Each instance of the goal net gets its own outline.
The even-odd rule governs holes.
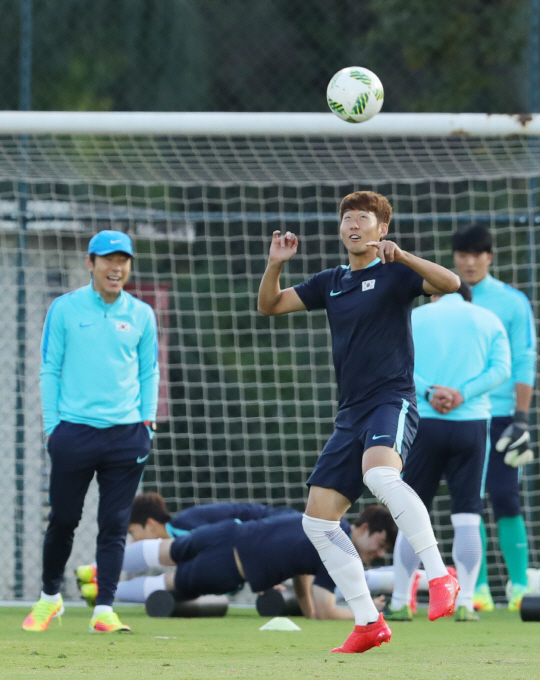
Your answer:
[[[172,511],[203,502],[250,500],[303,508],[306,495],[305,481],[333,428],[337,397],[325,313],[315,312],[268,318],[256,312],[256,296],[273,230],[294,231],[301,241],[298,254],[284,270],[283,285],[294,285],[318,271],[347,261],[337,235],[337,209],[341,197],[352,190],[371,189],[388,196],[395,210],[391,234],[403,248],[451,267],[450,234],[472,221],[485,223],[493,232],[496,246],[492,274],[527,293],[538,317],[536,227],[539,217],[540,121],[509,116],[383,114],[360,126],[347,125],[330,114],[91,114],[0,112],[0,311],[1,414],[0,535],[0,600],[34,599],[40,590],[41,548],[47,513],[48,461],[42,431],[39,390],[40,335],[46,310],[55,297],[89,282],[83,259],[90,236],[103,228],[127,230],[134,239],[137,254],[129,290],[154,305],[159,321],[162,378],[157,437],[142,488],[161,492]],[[94,559],[97,490],[92,485],[66,574],[65,597],[77,597],[72,567]],[[531,564],[539,568],[539,546],[533,541],[540,525],[540,479],[537,459],[523,470],[523,500],[531,543]],[[447,564],[451,562],[451,536],[447,489],[443,483],[432,514]],[[502,601],[507,574],[496,541],[489,541],[490,577],[496,597]],[[538,411],[533,409],[533,441],[538,443]],[[492,515],[488,513],[488,532],[495,537]],[[353,511],[372,499],[364,497]]]

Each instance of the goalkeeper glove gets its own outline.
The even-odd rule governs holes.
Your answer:
[[[516,410],[513,421],[503,432],[496,443],[496,450],[501,453],[505,453],[504,460],[505,464],[515,468],[525,465],[533,460],[533,452],[530,447],[530,438],[527,415],[524,411]]]

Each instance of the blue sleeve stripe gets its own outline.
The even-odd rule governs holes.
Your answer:
[[[48,312],[43,333],[42,348],[42,358],[43,362],[46,362],[50,331],[50,326],[52,317],[52,313],[55,306],[60,298],[56,298],[51,305]]]

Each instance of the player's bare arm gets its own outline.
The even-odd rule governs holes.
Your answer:
[[[313,600],[315,609],[315,618],[321,620],[354,620],[354,615],[352,610],[347,607],[337,606],[335,594],[324,588],[313,584],[312,589]]]
[[[278,315],[307,309],[292,286],[281,291],[279,279],[283,265],[296,254],[298,246],[298,240],[295,234],[288,231],[283,236],[279,230],[273,232],[268,262],[266,269],[260,284],[258,298],[258,311],[266,315]]]
[[[453,293],[457,291],[460,285],[460,280],[458,276],[449,270],[437,264],[421,258],[399,248],[396,243],[386,240],[381,241],[371,241],[365,245],[377,248],[377,255],[383,264],[390,262],[399,262],[408,266],[422,276],[424,280],[423,285],[424,291],[428,294],[443,294]]]
[[[312,575],[305,574],[303,575],[298,575],[293,578],[293,583],[294,591],[303,615],[307,618],[315,618],[315,607],[311,593],[311,589],[314,578]]]

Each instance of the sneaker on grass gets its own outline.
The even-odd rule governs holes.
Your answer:
[[[458,581],[452,575],[448,574],[445,576],[429,580],[429,597],[428,620],[433,621],[439,618],[452,615],[455,610],[455,601],[460,588]]]
[[[475,592],[473,596],[473,605],[475,610],[480,611],[489,612],[494,611],[495,607],[493,599],[487,584],[482,584],[476,588]]]
[[[371,624],[360,626],[356,625],[344,644],[340,647],[331,650],[331,652],[346,653],[362,653],[376,646],[378,647],[385,642],[390,642],[392,633],[385,620],[381,612],[377,621]]]
[[[512,586],[510,596],[508,603],[508,611],[519,611],[521,608],[521,603],[524,595],[530,592],[530,589],[526,586],[517,584]]]
[[[457,608],[455,614],[455,621],[458,622],[476,621],[477,622],[481,620],[477,613],[473,610],[468,610],[467,607],[462,605]]]
[[[119,632],[131,632],[131,628],[120,621],[118,615],[114,612],[102,612],[91,619],[89,627],[90,632],[102,632],[106,633]]]
[[[42,632],[47,630],[52,619],[58,617],[61,624],[60,616],[64,613],[63,601],[61,596],[59,602],[52,602],[42,598],[34,604],[31,611],[22,624],[22,629],[26,631],[37,632]]]
[[[401,608],[394,610],[389,603],[384,607],[383,612],[385,620],[390,621],[412,621],[413,617],[411,607],[407,605],[403,605]]]

